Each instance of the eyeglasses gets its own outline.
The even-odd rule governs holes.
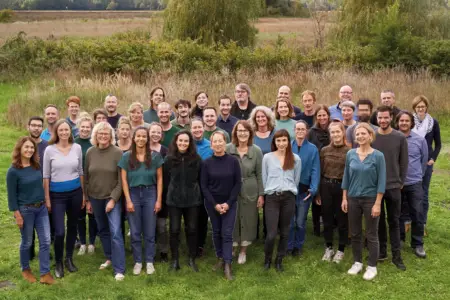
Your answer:
[[[352,94],[352,92],[346,91],[340,91],[341,94]]]
[[[247,93],[247,91],[245,90],[236,90],[235,93],[240,94]]]
[[[110,136],[110,133],[97,133],[98,136]]]
[[[296,128],[295,131],[304,132],[308,131],[307,130],[306,128]]]
[[[416,106],[416,109],[425,109],[428,107],[426,106]]]
[[[42,125],[34,124],[30,124],[29,127],[36,128],[41,128],[44,126]]]

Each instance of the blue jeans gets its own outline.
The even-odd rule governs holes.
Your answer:
[[[410,185],[404,186],[402,190],[402,203],[407,203],[408,205],[402,207],[402,214],[400,218],[400,234],[403,241],[405,240],[405,228],[404,224],[407,219],[409,219],[412,221],[411,228],[411,247],[415,248],[423,245],[424,226],[423,219],[423,193],[422,182],[420,182]]]
[[[112,266],[115,274],[119,273],[124,274],[125,270],[125,253],[124,244],[121,227],[121,218],[122,204],[119,200],[110,212],[106,213],[105,208],[110,199],[95,199],[90,197],[90,201],[95,215],[95,219],[97,223],[98,232],[102,245],[105,257],[112,262]]]
[[[154,186],[148,186],[130,187],[130,195],[132,203],[133,203],[135,212],[127,214],[131,233],[131,244],[135,263],[142,263],[142,240],[141,236],[143,235],[145,254],[145,263],[153,263],[155,255],[155,246],[156,224],[157,217],[154,211],[156,200],[156,187]]]
[[[33,233],[36,229],[39,241],[39,252],[40,272],[41,276],[50,272],[50,226],[47,209],[44,204],[39,207],[20,206],[19,210],[23,219],[23,227],[20,231],[21,233],[20,256],[20,260],[22,271],[30,268],[29,264],[30,256],[30,248],[32,243]]]
[[[432,175],[433,171],[433,165],[429,166],[428,165],[424,176],[423,177],[422,185],[423,189],[424,196],[423,197],[423,223],[425,226],[427,222],[427,218],[429,207],[429,189]]]
[[[288,245],[288,250],[290,251],[294,248],[301,249],[305,243],[306,225],[307,217],[310,206],[312,202],[313,196],[311,196],[308,200],[304,201],[302,200],[308,195],[305,193],[300,193],[302,194],[297,194],[296,198],[295,213],[291,221],[289,234]]]

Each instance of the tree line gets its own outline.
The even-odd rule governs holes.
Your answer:
[[[0,0],[0,9],[29,10],[162,10],[166,6],[165,1],[161,0]]]

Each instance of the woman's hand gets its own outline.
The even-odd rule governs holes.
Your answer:
[[[46,199],[45,202],[45,204],[49,213],[51,213],[51,209],[52,211],[51,207],[51,203],[50,199]]]
[[[427,165],[431,166],[434,165],[435,161],[432,159],[430,159],[427,164]]]
[[[341,204],[341,208],[344,213],[348,213],[348,203],[347,199],[343,199]]]
[[[259,196],[257,202],[257,208],[263,208],[264,204],[264,196]]]
[[[131,213],[135,212],[134,206],[132,202],[130,201],[132,200],[128,200],[127,203],[127,212]]]
[[[110,199],[107,204],[105,209],[106,213],[109,213],[115,206],[115,201],[112,199]],[[89,202],[88,203],[89,205]]]
[[[226,213],[229,209],[229,205],[226,203],[224,203],[220,206],[222,206],[223,213]]]
[[[378,217],[379,216],[380,216],[381,209],[381,205],[378,204],[374,204],[374,206],[372,208],[371,216],[374,218]]]
[[[223,214],[224,213],[222,205],[218,204],[216,204],[215,209],[219,214]]]
[[[155,214],[156,214],[161,210],[162,206],[162,205],[161,201],[156,201],[154,209]]]
[[[322,205],[320,204],[322,204],[320,195],[317,195],[315,199],[316,204],[320,206]]]
[[[86,209],[87,213],[92,214],[93,214],[93,211],[92,206],[90,201],[89,200],[86,204]]]
[[[22,215],[21,216],[20,211],[16,210],[18,211],[15,211],[14,215],[16,222],[17,226],[18,224],[19,229],[22,229],[23,227],[23,223],[24,223]]]

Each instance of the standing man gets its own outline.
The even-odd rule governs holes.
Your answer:
[[[379,127],[376,133],[376,137],[371,146],[384,154],[386,165],[386,188],[381,205],[381,212],[378,232],[380,245],[379,260],[387,260],[387,235],[385,205],[386,203],[386,208],[392,254],[392,261],[399,270],[407,270],[401,257],[400,236],[400,229],[399,222],[401,211],[401,190],[405,182],[408,166],[408,146],[405,135],[395,130],[391,127],[392,117],[392,109],[387,106],[382,106],[377,109],[377,119]]]
[[[205,125],[204,138],[208,140],[210,140],[210,138],[213,132],[217,131],[221,131],[225,133],[226,138],[226,142],[229,143],[230,141],[230,137],[228,133],[224,130],[216,126],[217,120],[217,112],[215,108],[213,107],[205,107],[203,111],[203,121]]]
[[[411,230],[411,245],[417,257],[425,258],[426,254],[423,245],[424,226],[423,211],[423,194],[422,179],[426,171],[428,160],[428,145],[425,139],[419,135],[411,131],[415,124],[413,114],[402,110],[396,117],[396,123],[401,133],[405,135],[408,145],[408,169],[402,192],[402,204],[407,204],[402,206],[402,216],[400,222],[400,227],[401,239],[405,242],[405,229],[403,217],[410,217],[412,222]]]
[[[373,106],[371,100],[367,99],[360,99],[357,103],[357,115],[358,119],[357,123],[347,128],[346,132],[346,136],[347,142],[351,143],[352,147],[353,148],[357,148],[358,144],[355,139],[354,131],[357,125],[358,124],[362,122],[367,124],[368,122],[376,133],[378,129],[378,127],[369,123],[369,121],[372,114]]]
[[[164,91],[162,87],[156,87],[152,89],[150,93],[149,108],[148,110],[144,111],[143,116],[144,122],[150,124],[153,122],[159,122],[159,118],[157,113],[158,107],[159,104],[166,101],[166,96]],[[170,120],[172,120],[175,118],[175,114],[171,111]]]
[[[44,116],[47,124],[47,128],[42,132],[40,137],[44,140],[48,142],[50,140],[53,130],[54,124],[58,121],[59,117],[59,112],[56,106],[52,104],[49,104],[45,107],[44,112]]]
[[[294,256],[301,255],[305,239],[307,214],[312,201],[317,193],[320,180],[320,157],[317,147],[306,139],[309,127],[305,120],[300,120],[295,125],[295,138],[292,142],[292,151],[300,157],[301,161],[301,169],[300,182],[298,188],[298,193],[296,197],[296,208],[294,216],[291,222],[288,243],[288,251]]]
[[[175,109],[177,113],[177,117],[171,121],[171,124],[175,127],[181,130],[183,129],[190,130],[191,122],[190,113],[189,115],[191,108],[191,103],[189,100],[179,99],[175,104]]]
[[[396,126],[395,121],[396,117],[401,110],[397,107],[395,105],[395,95],[393,91],[391,90],[383,90],[380,95],[380,102],[382,106],[387,106],[391,108],[392,109],[393,119],[391,125],[391,127],[395,128]],[[370,122],[370,123],[374,125],[378,125],[377,120],[377,112],[374,112],[371,117]]]
[[[291,90],[288,86],[284,85],[278,89],[277,97],[277,101],[279,99],[286,99],[293,103],[291,96]],[[295,106],[292,103],[294,112],[293,114],[293,118],[294,117],[302,112],[302,111],[299,107]]]
[[[231,102],[232,102],[230,97],[226,95],[222,95],[219,99],[219,110],[220,114],[217,120],[216,125],[220,128],[227,132],[230,137],[232,135],[232,131],[234,127],[238,120],[238,119],[230,114],[231,106]]]
[[[308,90],[307,90],[302,93],[302,102],[304,109],[304,111],[299,113],[295,116],[294,120],[301,120],[305,121],[308,125],[309,128],[313,126],[314,124],[315,105],[316,103],[316,96],[315,92]]]
[[[349,85],[345,85],[340,88],[339,93],[339,102],[336,104],[329,107],[330,115],[331,119],[336,119],[343,120],[342,111],[342,107],[341,106],[342,102],[347,101],[352,101],[353,93],[352,89]],[[355,115],[355,119],[356,121],[356,117]]]
[[[239,83],[235,88],[235,101],[232,106],[231,111],[231,115],[239,119],[243,120],[247,120],[249,117],[251,112],[256,106],[250,99],[251,90],[248,85],[244,83]]]
[[[119,119],[123,116],[117,112],[118,102],[118,101],[117,97],[111,94],[109,94],[105,99],[104,103],[104,107],[107,112],[108,115],[107,120],[110,125],[111,125],[114,130],[115,128],[116,130]]]
[[[66,100],[66,104],[68,112],[68,116],[66,119],[70,125],[72,129],[72,134],[74,138],[78,137],[79,133],[79,130],[77,126],[77,122],[78,116],[80,109],[80,98],[76,96],[71,96]]]
[[[163,129],[163,139],[161,142],[162,145],[168,148],[176,132],[181,131],[177,127],[173,126],[170,121],[171,112],[171,108],[170,104],[166,102],[163,102],[158,105],[157,110],[157,115],[160,123]]]

